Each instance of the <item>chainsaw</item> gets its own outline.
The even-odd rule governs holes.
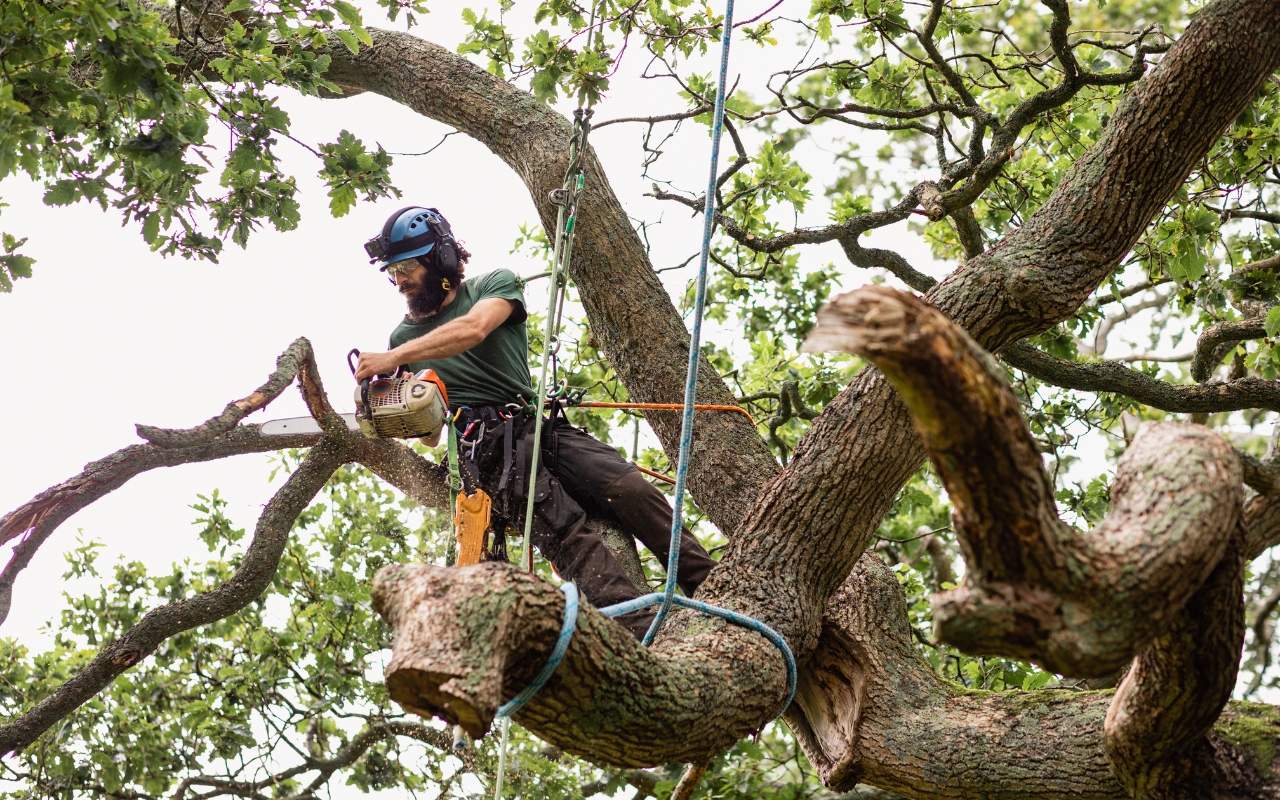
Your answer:
[[[446,385],[433,370],[425,369],[418,372],[363,379],[354,394],[356,413],[341,415],[350,430],[359,430],[372,439],[433,437],[450,417]],[[291,435],[322,432],[319,426],[311,416],[271,421],[263,424],[260,431],[263,435]],[[351,357],[360,355],[358,349],[348,353],[348,363],[354,375],[355,368]]]

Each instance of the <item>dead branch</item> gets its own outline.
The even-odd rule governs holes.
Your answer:
[[[304,338],[299,338],[286,349],[277,360],[277,368],[263,385],[246,397],[229,403],[221,414],[191,429],[179,430],[164,429],[140,424],[136,426],[139,437],[159,447],[169,449],[204,444],[229,431],[245,416],[263,408],[273,400],[299,375],[303,376],[301,384],[309,406],[323,428],[333,421],[325,419],[335,414],[324,397],[315,365],[314,356],[310,343]]]

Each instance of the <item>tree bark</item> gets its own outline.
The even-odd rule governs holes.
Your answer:
[[[687,627],[682,641],[656,649],[643,648],[629,632],[588,605],[582,605],[568,651],[553,677],[514,718],[552,746],[620,767],[639,767],[691,761],[690,753],[719,753],[775,715],[786,688],[782,660],[776,648],[761,636],[732,626],[727,629],[703,617]],[[478,738],[487,732],[500,705],[523,689],[543,667],[559,633],[564,606],[563,594],[551,585],[509,564],[489,563],[454,569],[421,564],[384,567],[375,577],[373,595],[375,607],[396,631],[391,659],[385,671],[390,696],[409,711],[445,719]],[[726,650],[740,654],[740,658],[724,659]]]
[[[1237,528],[1242,500],[1242,472],[1231,445],[1203,427],[1170,423],[1143,426],[1118,464],[1108,516],[1090,532],[1079,530],[1060,521],[1050,479],[1016,398],[999,365],[947,317],[911,294],[872,285],[841,296],[822,311],[806,348],[846,350],[870,358],[897,389],[949,494],[955,530],[968,568],[963,586],[934,596],[934,624],[940,639],[966,652],[1016,657],[1072,677],[1098,677],[1114,672],[1163,631],[1218,566]]]
[[[798,697],[784,717],[827,786],[846,791],[860,781],[920,800],[954,800],[980,797],[989,800],[1120,800],[1131,797],[1113,764],[1104,725],[1110,707],[1126,703],[1123,693],[1053,689],[997,692],[968,690],[938,677],[913,646],[904,596],[894,574],[875,557],[866,554],[830,602],[823,620],[822,647],[802,672]],[[1280,716],[1271,705],[1232,702],[1222,713],[1208,737],[1201,736],[1182,765],[1199,779],[1191,784],[1198,798],[1263,798],[1280,794],[1280,773],[1273,764],[1280,737]],[[1177,730],[1164,741],[1176,741],[1182,734]],[[1191,693],[1174,692],[1181,701]],[[1223,575],[1236,568],[1233,561]]]

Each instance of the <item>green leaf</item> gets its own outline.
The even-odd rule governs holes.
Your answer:
[[[1276,306],[1268,310],[1264,325],[1268,337],[1276,337],[1280,332],[1280,306]]]
[[[358,54],[359,50],[359,44],[356,36],[349,31],[339,30],[334,32],[346,46],[352,54]]]
[[[353,5],[343,0],[334,0],[332,7],[338,14],[342,21],[349,26],[356,27],[361,25],[362,19],[359,10]]]
[[[1039,671],[1026,675],[1023,680],[1021,688],[1025,691],[1033,691],[1042,688],[1050,682],[1052,675],[1047,672]]]
[[[159,212],[153,212],[148,214],[143,225],[142,233],[144,240],[149,244],[154,244],[158,236],[161,218]]]
[[[63,180],[56,183],[46,191],[43,201],[48,206],[63,206],[72,204],[79,198],[80,194],[79,188],[76,182],[71,180]]]
[[[823,14],[819,19],[817,26],[817,36],[823,41],[829,41],[832,35],[832,26],[830,14]]]
[[[232,0],[223,10],[225,14],[230,14],[246,10],[253,7],[253,0]]]

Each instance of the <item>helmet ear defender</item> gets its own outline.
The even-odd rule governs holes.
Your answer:
[[[451,227],[445,218],[434,208],[427,209],[435,218],[428,217],[428,225],[433,233],[437,235],[437,245],[433,250],[437,265],[442,269],[452,272],[456,269],[459,263],[459,247],[451,231]]]

